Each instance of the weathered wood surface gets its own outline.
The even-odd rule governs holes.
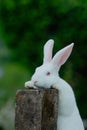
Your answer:
[[[54,89],[21,89],[23,90],[18,90],[16,96],[16,100],[15,117],[15,130],[57,130],[57,123],[58,107],[58,90]]]

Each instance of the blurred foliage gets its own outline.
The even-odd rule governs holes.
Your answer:
[[[0,130],[10,130],[14,129],[15,113],[15,111],[13,101],[12,99],[9,99],[5,105],[4,104],[3,108],[0,109]]]
[[[87,5],[87,1],[85,0],[52,0],[48,1],[44,0],[40,0],[36,1],[32,0],[18,0],[20,1],[12,0],[2,0],[4,1],[0,1],[0,17],[1,15],[0,22],[0,38],[5,45],[10,49],[10,63],[17,62],[22,66],[21,71],[19,66],[17,65],[11,66],[10,64],[5,68],[7,75],[4,75],[1,85],[3,87],[4,86],[7,92],[13,90],[19,85],[19,87],[22,85],[26,76],[27,71],[23,71],[26,67],[30,74],[34,71],[35,67],[41,64],[42,58],[42,48],[45,42],[50,38],[54,39],[55,43],[54,52],[72,42],[74,42],[75,46],[71,56],[67,62],[62,68],[60,71],[60,75],[72,85],[74,89],[77,98],[78,106],[80,110],[81,114],[84,118],[87,116],[87,89],[86,84],[87,76],[86,72],[87,64],[86,56],[87,58]],[[19,81],[20,85],[18,83]]]
[[[9,97],[10,97],[14,98],[15,96],[15,94],[18,88],[21,89],[19,88],[24,87],[24,82],[28,80],[30,76],[29,75],[29,74],[25,68],[20,65],[16,63],[17,64],[13,63],[9,63],[11,64],[5,64],[7,65],[3,66],[3,75],[4,76],[0,77],[0,109],[2,105],[4,105],[3,103],[7,101],[8,101]]]

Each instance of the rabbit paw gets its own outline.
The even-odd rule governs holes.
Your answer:
[[[57,85],[52,85],[51,88],[54,89],[59,89],[55,86]]]
[[[25,81],[25,88],[34,88],[35,89],[37,87],[33,85],[31,81],[27,81],[26,83]]]

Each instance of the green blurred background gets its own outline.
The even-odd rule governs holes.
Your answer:
[[[34,72],[34,69],[42,63],[43,53],[43,47],[46,41],[51,38],[55,40],[54,53],[58,50],[73,42],[75,43],[75,45],[71,56],[66,63],[60,70],[60,76],[72,85],[75,93],[77,102],[82,118],[87,118],[87,82],[87,72],[86,74],[87,68],[87,0],[47,0],[49,1],[43,0],[37,0],[39,1],[31,0],[1,0],[0,3],[0,126],[0,130],[4,129],[5,130],[13,130],[12,120],[15,114],[9,114],[11,117],[8,116],[9,108],[11,113],[13,113],[15,98],[15,94],[17,90],[24,87],[24,82],[30,79],[30,78]],[[8,121],[8,127],[7,125],[4,120]],[[4,111],[7,111],[6,115]]]

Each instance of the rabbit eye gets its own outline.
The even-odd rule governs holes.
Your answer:
[[[47,76],[51,74],[52,73],[48,72],[46,74]]]

